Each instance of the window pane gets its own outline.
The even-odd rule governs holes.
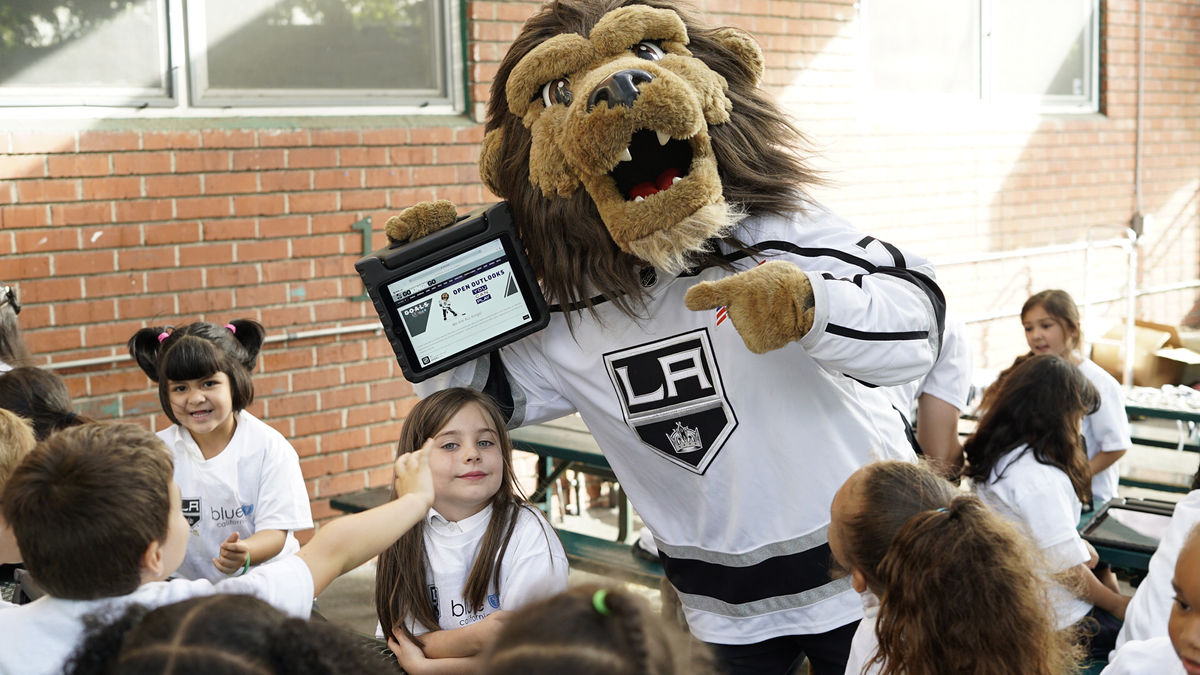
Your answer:
[[[979,25],[978,2],[966,0],[867,0],[864,20],[867,28],[869,85],[875,90],[902,93],[979,95]]]
[[[193,54],[201,82],[199,97],[203,104],[221,98],[285,97],[334,104],[341,93],[372,97],[446,97],[442,63],[444,51],[443,2],[436,0],[207,0],[200,16],[188,15],[202,34],[207,53]]]
[[[996,73],[996,92],[1001,95],[1030,95],[1087,99],[1091,97],[1092,27],[1092,0],[1057,0],[1051,3],[1040,0],[1005,0],[994,4],[996,27],[994,32]]]
[[[0,4],[0,91],[6,96],[27,96],[30,103],[47,96],[72,97],[85,103],[94,95],[165,95],[167,90],[165,48],[165,0],[29,0]]]

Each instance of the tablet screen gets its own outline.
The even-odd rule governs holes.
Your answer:
[[[486,341],[530,323],[531,311],[502,240],[497,237],[432,266],[386,284],[383,289],[399,319],[412,350],[412,364],[422,370]]]

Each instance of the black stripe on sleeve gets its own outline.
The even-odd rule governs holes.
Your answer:
[[[862,238],[861,240],[856,243],[857,246],[865,250],[869,244],[876,240],[873,236],[867,235]]]
[[[924,340],[928,338],[928,333],[924,331],[895,331],[891,332],[873,331],[862,331],[834,324],[827,324],[826,332],[843,337],[867,341],[890,341],[913,340]]]
[[[729,566],[686,558],[673,558],[660,551],[664,572],[675,588],[684,593],[710,597],[732,604],[746,603],[773,597],[797,594],[826,584],[831,581],[829,570],[831,552],[827,543],[802,552],[769,558],[753,565],[743,567]]]
[[[882,267],[877,272],[906,281],[916,286],[924,292],[929,300],[935,314],[938,338],[938,355],[940,352],[945,326],[946,300],[937,283],[925,274],[911,269]]]
[[[879,241],[892,256],[896,266],[899,267],[907,267],[905,259],[899,248],[887,242]]]

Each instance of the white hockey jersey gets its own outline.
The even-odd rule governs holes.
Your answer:
[[[597,305],[597,315],[575,312],[573,336],[560,312],[545,330],[501,349],[499,360],[483,358],[416,386],[420,395],[451,385],[489,389],[488,380],[505,379],[514,407],[510,426],[536,423],[578,411],[600,445],[627,495],[655,537],[668,578],[679,593],[691,632],[704,641],[744,645],[783,635],[821,633],[861,618],[861,601],[846,579],[830,580],[827,535],[831,497],[853,470],[874,460],[914,458],[901,418],[877,386],[895,385],[924,376],[937,356],[945,303],[926,262],[856,231],[831,213],[818,211],[791,219],[761,218],[744,220],[734,235],[763,252],[755,256],[723,249],[736,270],[709,268],[676,277],[644,274],[648,299],[634,320],[610,303]],[[723,310],[693,312],[684,307],[684,294],[699,281],[720,279],[768,259],[790,260],[807,273],[815,295],[815,322],[804,339],[768,354],[751,354]]]

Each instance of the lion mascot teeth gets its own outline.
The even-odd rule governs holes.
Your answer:
[[[415,387],[420,395],[450,385],[488,390],[511,414],[512,427],[580,412],[658,545],[665,572],[678,593],[693,634],[716,645],[729,666],[740,658],[725,651],[787,635],[836,634],[834,654],[849,646],[846,627],[862,615],[859,601],[846,580],[829,581],[826,534],[833,493],[855,469],[877,459],[914,457],[903,419],[878,388],[914,381],[930,368],[940,347],[944,302],[925,260],[857,231],[805,195],[816,179],[800,159],[806,140],[761,89],[764,56],[753,38],[739,29],[705,27],[686,6],[663,0],[557,0],[530,17],[500,64],[492,89],[478,167],[486,187],[507,202],[543,291],[556,310],[548,328]],[[454,204],[429,201],[388,220],[387,235],[394,241],[413,240],[455,222]]]

